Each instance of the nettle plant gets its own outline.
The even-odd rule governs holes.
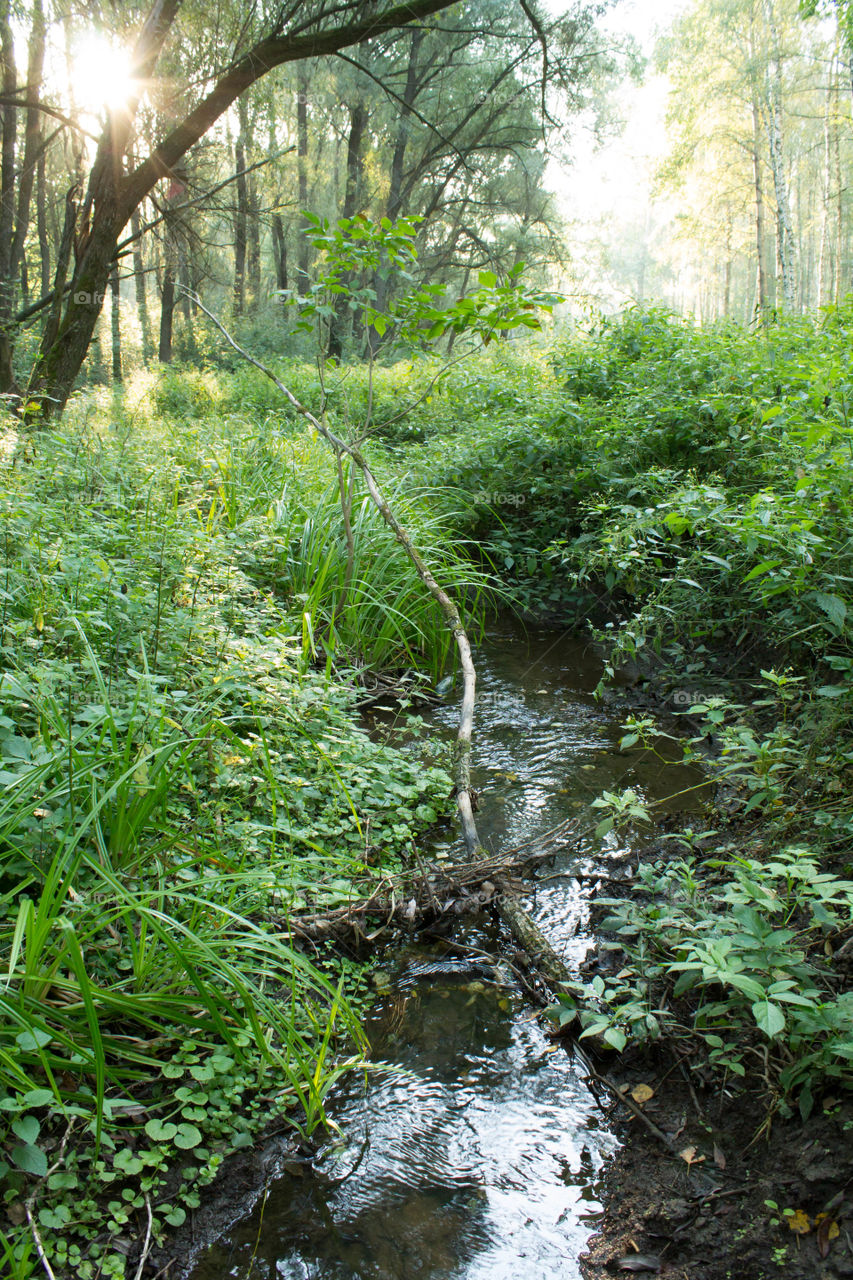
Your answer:
[[[784,1109],[787,1098],[795,1097],[804,1118],[812,1111],[815,1094],[826,1084],[853,1086],[853,992],[837,992],[819,944],[848,928],[853,910],[853,882],[820,871],[812,851],[793,844],[768,862],[736,855],[712,859],[699,868],[692,856],[672,863],[639,864],[633,899],[597,899],[609,912],[600,927],[613,938],[602,945],[624,955],[624,963],[614,976],[581,983],[560,996],[550,1015],[563,1027],[580,1020],[581,1038],[595,1036],[616,1049],[658,1039],[664,1032],[692,1048],[702,1044],[711,1068],[731,1077],[756,1073]],[[706,878],[708,870],[718,872],[713,883]]]

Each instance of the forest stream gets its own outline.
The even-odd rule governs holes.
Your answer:
[[[468,960],[444,944],[402,946],[383,956],[379,995],[365,1020],[373,1062],[383,1067],[365,1078],[353,1073],[330,1099],[329,1118],[340,1128],[310,1165],[284,1159],[254,1212],[196,1260],[191,1280],[258,1277],[411,1280],[444,1277],[456,1280],[570,1280],[581,1275],[579,1259],[598,1219],[601,1171],[617,1144],[585,1082],[584,1067],[548,1038],[536,1010],[521,996],[511,973],[512,943],[487,924],[462,923],[452,940],[494,958],[498,965]],[[619,753],[620,719],[592,696],[601,672],[600,658],[585,640],[544,629],[528,630],[504,624],[479,649],[474,785],[480,794],[479,829],[484,843],[493,850],[514,846],[585,810],[602,791],[632,787],[647,800],[662,799],[696,783],[697,773],[650,752]],[[541,871],[525,900],[538,923],[576,971],[591,946],[587,891],[577,873],[623,857],[627,850],[612,833],[601,842],[588,838]],[[458,715],[452,699],[429,716],[435,727],[451,736]],[[682,795],[672,805],[680,810],[698,806],[695,797]]]

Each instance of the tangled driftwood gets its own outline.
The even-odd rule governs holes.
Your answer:
[[[580,834],[580,824],[572,818],[531,841],[498,855],[484,856],[471,863],[425,862],[419,857],[403,874],[371,882],[360,897],[341,907],[326,911],[302,911],[282,919],[279,923],[296,940],[315,942],[322,940],[372,941],[390,926],[426,925],[446,916],[460,915],[494,905],[530,958],[531,964],[553,985],[567,980],[568,974],[552,965],[550,954],[553,950],[523,908],[516,909],[514,878],[576,844]]]

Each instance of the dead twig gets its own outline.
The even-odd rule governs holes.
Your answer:
[[[147,1221],[142,1250],[135,1276],[135,1280],[142,1280],[142,1273],[150,1252],[151,1244],[152,1220],[153,1218],[150,1197],[146,1191],[145,1198],[145,1202],[147,1213]]]

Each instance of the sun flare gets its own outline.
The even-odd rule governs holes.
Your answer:
[[[77,107],[96,116],[107,110],[115,110],[125,105],[138,88],[131,75],[130,55],[127,50],[113,44],[104,36],[93,31],[79,38],[75,44],[72,60],[72,88]]]

